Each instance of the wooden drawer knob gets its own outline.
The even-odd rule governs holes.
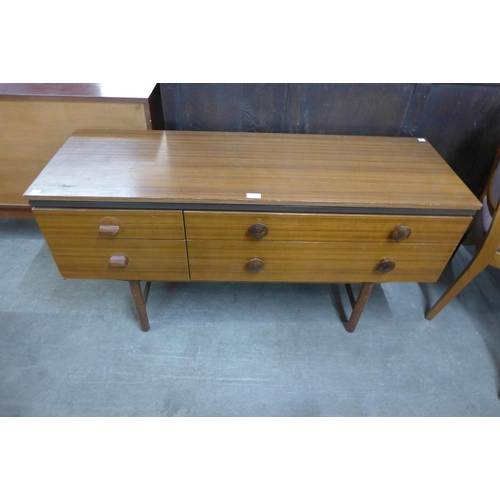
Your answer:
[[[407,239],[411,234],[411,228],[407,226],[397,226],[394,230],[392,234],[392,239],[399,242],[399,241],[403,241]]]
[[[115,267],[126,267],[128,264],[128,258],[126,255],[120,254],[115,254],[110,256],[109,262],[110,266]]]
[[[385,274],[390,272],[394,270],[396,264],[393,260],[383,259],[377,266],[375,269],[377,272]]]
[[[104,235],[115,235],[119,232],[120,228],[120,224],[117,218],[110,217],[105,217],[100,221],[99,228],[99,234]]]
[[[246,269],[250,272],[255,273],[262,271],[264,267],[264,262],[258,258],[254,258],[249,261],[246,265]]]
[[[266,225],[261,223],[256,223],[251,226],[248,230],[248,235],[253,238],[256,239],[261,239],[265,237],[268,233],[268,229]]]

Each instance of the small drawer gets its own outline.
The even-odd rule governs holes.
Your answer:
[[[457,244],[471,222],[471,217],[433,216],[404,216],[337,214],[303,214],[236,212],[202,212],[186,211],[184,215],[187,239],[198,240],[285,241],[331,242],[420,243],[434,243]]]
[[[66,209],[46,209],[34,208],[33,212],[42,232],[46,238],[57,237],[83,238],[124,239],[164,239],[175,240],[184,239],[184,229],[182,211],[142,210],[106,210]]]
[[[258,244],[241,241],[202,241],[188,240],[191,279],[205,281],[324,282],[386,282],[390,281],[433,282],[437,280],[453,252],[454,245],[419,244],[395,245],[391,243],[301,243],[264,241]]]
[[[110,239],[106,240],[75,238],[48,238],[47,243],[62,276],[66,278],[101,279],[159,281],[185,281],[189,280],[185,241],[161,240],[124,240]]]

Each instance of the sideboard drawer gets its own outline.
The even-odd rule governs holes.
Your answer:
[[[437,280],[456,246],[449,244],[417,244],[395,245],[391,243],[303,243],[263,241],[258,243],[237,241],[198,241],[190,240],[188,246],[191,279],[205,281],[241,281],[336,282],[396,282],[400,281],[417,282],[432,282]],[[382,272],[376,270],[384,262],[394,262],[395,266],[391,272],[386,271],[391,268],[382,266]]]
[[[443,216],[411,216],[336,214],[303,214],[236,212],[205,212],[185,211],[184,215],[187,239],[200,240],[259,240],[272,241],[353,242],[434,243],[457,244],[473,219],[468,216],[459,217]]]
[[[135,280],[160,281],[184,281],[189,280],[185,241],[153,240],[142,240],[136,239],[124,240],[110,239],[106,240],[73,238],[49,238],[47,242],[62,276],[68,278]]]
[[[142,210],[56,209],[46,209],[34,208],[33,212],[45,238],[58,237],[85,238],[154,239],[180,240],[185,238],[182,211]]]

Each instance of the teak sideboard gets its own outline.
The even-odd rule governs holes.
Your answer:
[[[54,155],[75,130],[83,128],[92,129],[113,129],[144,130],[164,127],[160,88],[157,84],[56,83],[0,83],[0,217],[31,217],[30,207],[23,197],[24,192]]]
[[[173,131],[77,131],[56,154],[25,193],[63,278],[128,280],[143,331],[149,330],[146,302],[151,281],[221,281],[294,282],[363,284],[346,328],[353,332],[375,282],[436,282],[481,205],[467,187],[425,139],[412,138]]]

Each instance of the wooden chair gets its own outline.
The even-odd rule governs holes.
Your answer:
[[[434,318],[474,277],[482,271],[489,265],[500,268],[500,178],[500,148],[499,146],[488,180],[484,189],[480,196],[483,203],[481,214],[482,221],[483,237],[476,246],[476,251],[474,256],[468,265],[455,281],[427,313],[425,317],[430,320]]]

